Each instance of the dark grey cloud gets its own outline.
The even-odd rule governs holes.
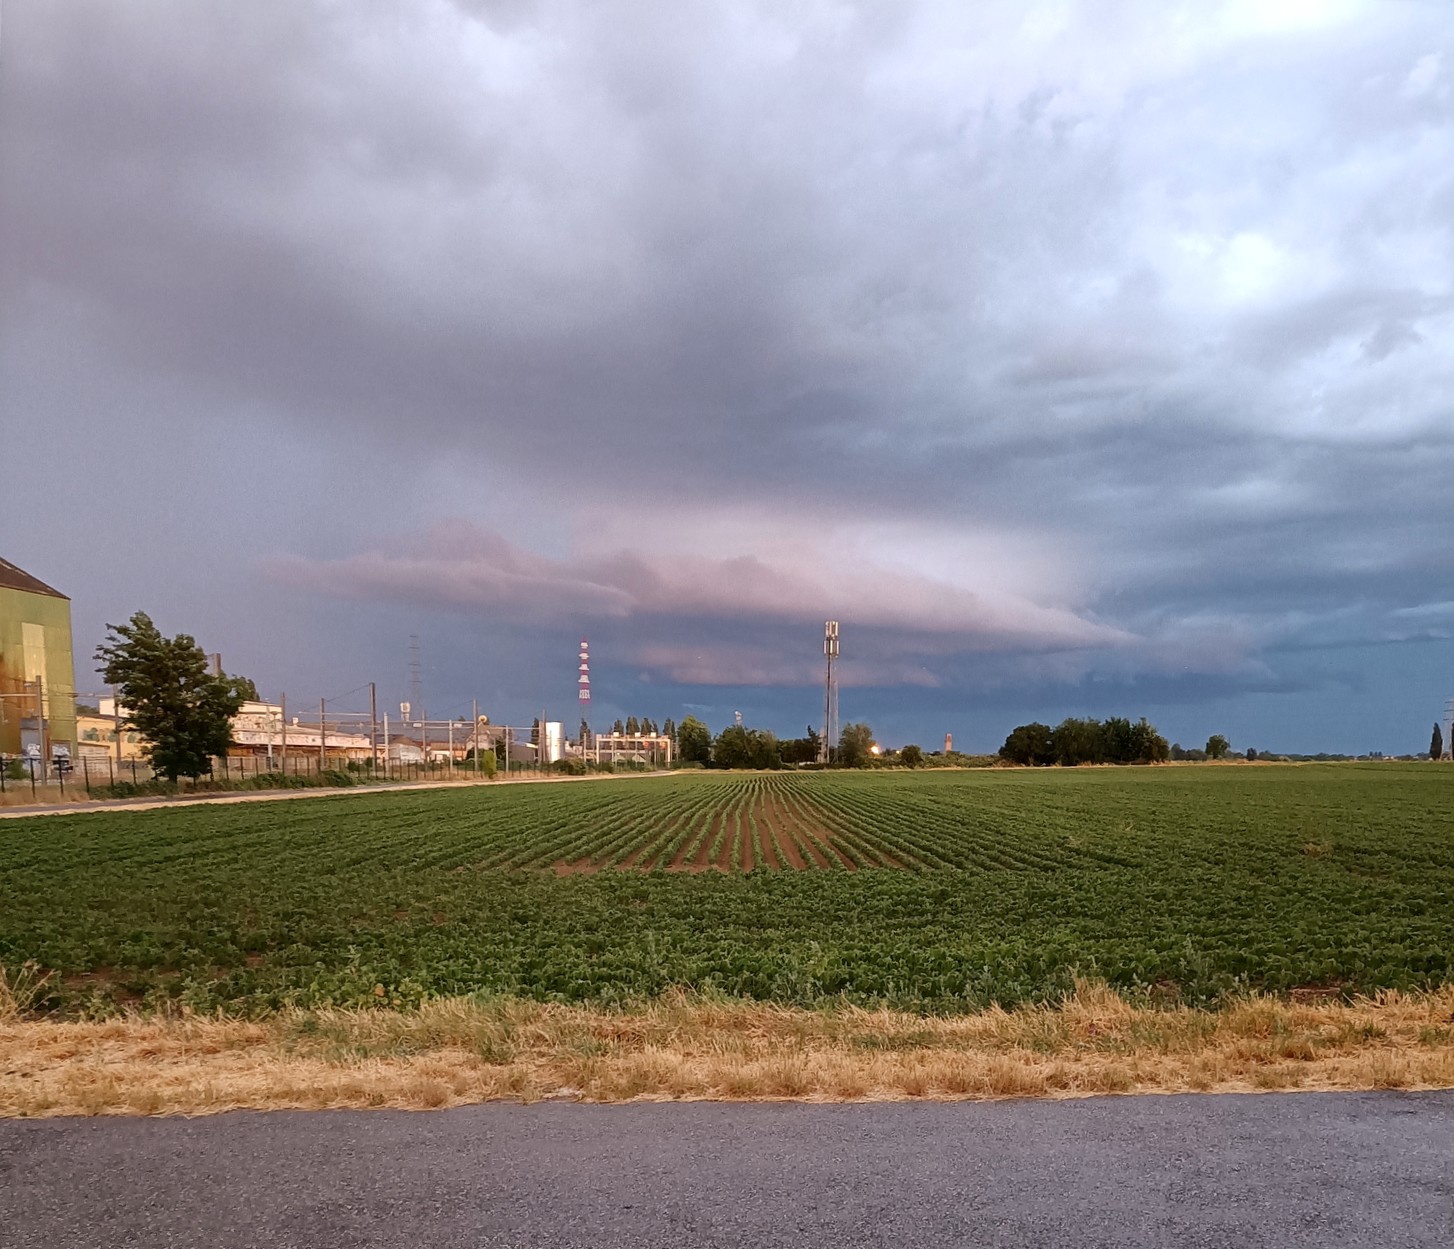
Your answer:
[[[664,688],[807,683],[811,662],[783,658],[783,624],[835,612],[858,624],[867,685],[917,698],[986,688],[1083,692],[1088,682],[1219,681],[1226,696],[1300,697],[1278,655],[1437,634],[1454,593],[1444,518],[1454,456],[1454,28],[1442,3],[964,6],[507,3],[203,5],[157,2],[11,8],[0,45],[0,410],[7,432],[44,427],[77,535],[53,575],[212,612],[248,659],[310,672],[321,639],[280,661],[268,621],[337,595],[392,622],[402,601],[439,634],[443,611],[516,629],[528,618],[570,629],[599,612],[642,677]],[[35,482],[0,495],[10,557],[45,563],[53,544],[26,525],[48,488]],[[360,664],[394,662],[393,642],[362,638]],[[133,504],[119,511],[98,482],[119,483]],[[455,521],[482,542],[440,542]]]

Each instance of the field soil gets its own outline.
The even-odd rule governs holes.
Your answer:
[[[414,1010],[286,1010],[255,1021],[177,1015],[131,1016],[87,1023],[0,1016],[0,1116],[203,1114],[235,1109],[432,1108],[502,1099],[610,1102],[643,1099],[851,1101],[1085,1096],[1093,1094],[1297,1090],[1430,1089],[1454,1087],[1454,989],[1419,995],[1389,993],[1348,1003],[1246,998],[1217,1011],[1136,1007],[1102,985],[1083,984],[1060,1004],[945,1018],[852,1009],[813,1011],[670,995],[640,1009],[604,1010],[507,1000],[440,999]]]

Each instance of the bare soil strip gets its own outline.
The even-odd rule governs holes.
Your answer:
[[[726,815],[719,809],[713,815],[710,823],[697,848],[696,852],[687,866],[689,870],[700,872],[708,869],[711,865],[712,846],[722,827]]]
[[[772,871],[782,870],[783,864],[779,856],[779,852],[774,833],[774,828],[768,806],[771,797],[760,800],[756,805],[754,815],[757,823],[762,851],[762,860],[759,866]]]
[[[796,870],[803,870],[809,865],[797,843],[787,832],[786,816],[779,797],[773,795],[764,800],[762,817],[766,835],[772,842],[774,856],[782,866]]]
[[[1202,1091],[1425,1089],[1454,1087],[1454,986],[1425,996],[1391,993],[1349,1004],[1249,998],[1216,1012],[1135,1007],[1103,987],[1084,985],[1062,1004],[941,1019],[850,1009],[811,1012],[749,1003],[670,997],[635,1010],[608,1011],[513,1000],[439,999],[410,1014],[383,1010],[284,1012],[260,1021],[136,1016],[101,1022],[61,1023],[0,1017],[0,1116],[202,1114],[242,1108],[430,1108],[500,1099],[562,1098],[600,1102],[646,1099],[865,1101],[923,1098],[941,1100]]]
[[[793,812],[799,826],[815,848],[815,852],[824,856],[824,865],[829,864],[826,856],[830,854],[837,860],[837,864],[849,870],[857,870],[857,864],[835,844],[835,833],[818,819],[816,810],[801,803],[797,794],[788,798],[788,805]]]
[[[798,847],[808,865],[815,868],[823,869],[830,865],[824,846],[808,823],[802,819],[795,805],[787,798],[782,801],[781,809],[784,829]]]
[[[741,842],[741,867],[744,872],[752,871],[758,863],[753,840],[753,827],[752,820],[755,816],[755,801],[753,806],[744,808],[739,817],[739,838]]]

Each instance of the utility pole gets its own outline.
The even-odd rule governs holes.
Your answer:
[[[477,699],[472,699],[472,720],[471,747],[474,755],[475,769],[478,777],[481,771],[481,759],[479,741],[479,723]]]
[[[384,760],[384,768],[386,776],[389,774],[389,717],[387,711],[383,718],[383,738]]]
[[[326,699],[320,699],[319,728],[320,737],[319,752],[319,767],[321,773],[326,766],[326,736],[324,723]]]
[[[49,765],[49,748],[44,699],[43,678],[37,674],[36,681],[36,696],[37,730],[39,736],[43,778],[47,775],[46,770]]]
[[[282,771],[286,776],[287,740],[287,730],[288,726],[286,704],[286,695],[284,691],[280,696],[281,739],[280,744],[280,758]]]
[[[378,751],[378,738],[377,733],[378,727],[376,697],[376,682],[369,682],[370,696],[370,734],[372,770],[376,774],[379,766]]]
[[[1454,698],[1446,700],[1445,711],[1445,731],[1446,755],[1454,761]]]
[[[116,776],[120,776],[122,760],[122,746],[121,707],[118,687],[112,685],[113,709],[113,727],[115,739],[115,754]]]

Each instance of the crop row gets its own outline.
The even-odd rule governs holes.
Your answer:
[[[1084,974],[1127,988],[1209,1002],[1228,990],[1316,985],[1353,991],[1435,984],[1454,976],[1454,855],[1448,770],[1431,764],[908,774],[706,774],[54,817],[0,823],[0,966],[35,961],[51,972],[51,1005],[74,1012],[172,1000],[203,1009],[259,1010],[289,1002],[412,1002],[433,994],[495,992],[571,1001],[614,1001],[680,986],[805,1004],[836,998],[944,1011],[1051,996]]]

